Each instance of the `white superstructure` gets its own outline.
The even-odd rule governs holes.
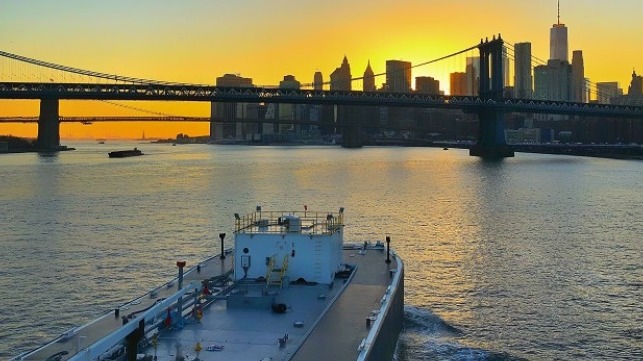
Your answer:
[[[343,228],[343,210],[336,214],[311,212],[264,212],[258,211],[237,219],[235,230],[235,255],[234,280],[265,278],[268,284],[282,285],[283,280],[312,282],[330,284],[339,268],[342,258]]]

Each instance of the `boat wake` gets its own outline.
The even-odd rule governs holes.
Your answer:
[[[405,329],[400,337],[395,354],[394,361],[429,360],[449,360],[458,361],[462,360],[473,361],[493,361],[526,360],[505,353],[491,351],[469,346],[462,343],[466,336],[464,331],[450,324],[429,310],[422,308],[405,305]]]
[[[405,305],[404,312],[405,310],[405,332],[418,332],[434,335],[460,335],[462,331],[446,322],[429,310],[408,305]]]

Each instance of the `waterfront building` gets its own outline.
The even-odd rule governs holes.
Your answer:
[[[290,104],[282,103],[278,105],[278,116],[281,121],[286,120],[299,120],[302,110],[302,106],[298,104]],[[292,75],[285,75],[283,79],[279,84],[279,89],[300,89],[301,83]],[[299,135],[299,127],[294,124],[286,124],[280,123],[278,129],[279,129],[278,134],[293,133],[295,135]]]
[[[439,80],[435,79],[432,77],[425,76],[415,77],[415,90],[417,93],[424,94],[436,95],[440,94],[440,85]]]
[[[323,77],[321,72],[320,71],[316,71],[314,74],[313,87],[314,90],[323,90]]]
[[[585,83],[584,68],[584,63],[582,50],[573,50],[572,60],[571,89],[571,101],[578,102],[587,102],[586,89]]]
[[[212,141],[234,140],[244,139],[244,132],[250,132],[258,126],[255,124],[245,124],[241,122],[235,122],[235,120],[245,118],[254,115],[254,107],[246,103],[218,102],[211,102],[211,109],[210,137]],[[254,87],[251,78],[244,78],[237,74],[227,74],[216,78],[216,86],[225,87]]]
[[[455,96],[460,96],[469,95],[467,91],[467,80],[466,73],[462,72],[455,72],[450,74],[450,95]]]
[[[533,95],[532,57],[531,48],[531,42],[524,42],[514,44],[514,54],[515,58],[514,67],[514,96],[519,99],[531,99]]]
[[[378,89],[376,89],[374,72],[373,71],[370,64],[370,60],[369,60],[363,76],[363,91],[368,92],[374,92]]]
[[[225,87],[254,87],[254,85],[251,78],[244,78],[237,74],[226,74],[216,78],[216,86]]]
[[[386,60],[386,83],[390,92],[403,93],[409,93],[411,90],[411,63],[406,61],[396,60]]]
[[[347,91],[351,91],[352,87],[351,81],[352,77],[349,63],[345,55],[341,65],[332,72],[330,76],[330,90]]]

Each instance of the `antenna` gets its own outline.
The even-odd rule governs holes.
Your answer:
[[[558,25],[560,25],[560,0],[558,0],[557,5],[558,3],[558,13],[557,11],[558,16],[557,17],[558,21]]]

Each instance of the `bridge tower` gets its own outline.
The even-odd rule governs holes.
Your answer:
[[[486,158],[498,158],[513,157],[514,153],[511,147],[507,145],[504,130],[504,113],[492,107],[484,107],[477,110],[479,121],[479,133],[477,142],[470,150],[470,155]],[[481,41],[478,47],[480,54],[480,64],[479,95],[483,101],[499,101],[503,100],[504,86],[503,57],[504,42],[499,34],[498,38],[494,37],[491,41]]]
[[[40,111],[38,123],[38,129],[37,146],[39,150],[50,151],[55,151],[60,149],[60,139],[59,130],[60,126],[59,113],[59,99],[55,98],[40,98]]]

